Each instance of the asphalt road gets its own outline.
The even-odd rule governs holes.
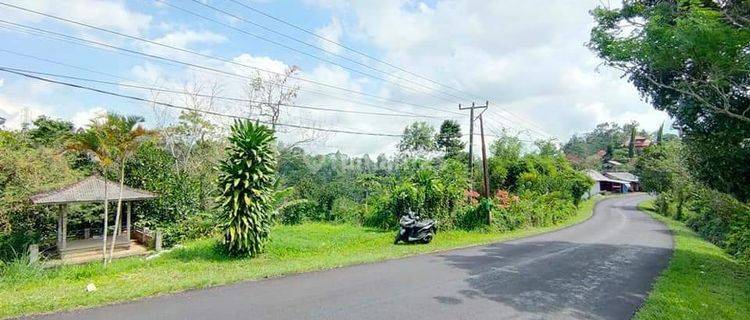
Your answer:
[[[636,205],[646,196],[632,195],[625,197],[606,200],[599,203],[592,218],[581,224],[555,232],[519,240],[383,262],[259,281],[255,281],[140,300],[128,303],[39,317],[47,319],[370,319],[629,319],[643,301],[655,278],[667,264],[672,251],[672,237],[665,226],[638,211]]]

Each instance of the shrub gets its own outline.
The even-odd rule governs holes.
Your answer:
[[[686,224],[695,230],[705,238],[721,247],[734,256],[745,261],[750,261],[750,206],[742,203],[731,196],[711,189],[701,188],[696,192],[692,206],[694,213],[687,218]]]
[[[360,225],[363,221],[363,210],[357,202],[351,199],[344,197],[339,197],[334,200],[332,211],[332,215],[335,217],[335,221],[339,222],[350,223]]]
[[[522,201],[520,200],[510,203],[508,207],[501,207],[493,211],[493,228],[499,231],[510,231],[524,226],[527,222],[528,215],[534,213],[533,202],[529,201]]]
[[[482,199],[475,205],[465,206],[457,215],[457,219],[456,226],[466,230],[471,230],[481,228],[487,226],[487,219],[490,214],[494,212],[496,205],[491,199]]]
[[[667,216],[669,215],[670,208],[670,204],[668,196],[668,194],[664,193],[660,193],[656,198],[654,202],[654,204],[656,212],[662,215]]]
[[[219,200],[221,204],[224,235],[224,245],[231,254],[246,255],[256,255],[262,251],[269,235],[272,220],[270,204],[274,182],[276,160],[275,139],[271,130],[264,126],[248,121],[238,121],[232,125],[227,150],[228,156],[219,163],[219,175],[218,184],[221,195]]]
[[[163,246],[169,246],[186,241],[214,235],[217,230],[216,214],[212,212],[200,212],[189,216],[187,218],[177,223],[170,224],[159,227],[163,234],[164,238]]]

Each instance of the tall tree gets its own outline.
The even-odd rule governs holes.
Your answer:
[[[656,144],[661,144],[663,141],[663,130],[664,124],[663,121],[659,128],[656,134]]]
[[[125,165],[127,160],[138,147],[145,138],[156,134],[146,129],[141,125],[144,121],[144,118],[139,116],[124,116],[114,113],[108,113],[103,124],[103,132],[111,146],[115,161],[119,166],[119,182],[120,186],[115,217],[115,227],[109,252],[109,263],[112,260],[115,246],[118,236],[121,231],[122,201],[125,175]]]
[[[105,132],[103,125],[99,119],[95,119],[90,122],[89,126],[85,131],[75,134],[69,136],[66,142],[66,149],[86,153],[97,163],[100,170],[100,174],[105,178],[108,171],[114,162],[114,158],[112,144]],[[107,184],[105,182],[103,191],[104,207],[102,241],[102,263],[106,266],[107,261],[106,257],[107,249],[106,250],[108,227],[109,201]]]
[[[630,136],[628,144],[628,157],[632,159],[634,157],[635,153],[635,148],[636,132],[636,128],[637,127],[633,126],[630,129]]]
[[[675,121],[675,125],[682,133],[691,169],[706,184],[722,191],[731,193],[743,200],[750,199],[750,168],[747,164],[750,154],[750,99],[750,51],[747,46],[750,41],[750,6],[747,1],[683,0],[662,1],[643,0],[627,0],[618,8],[598,8],[592,11],[596,21],[589,45],[609,66],[621,70],[656,109],[666,111]]]
[[[458,157],[466,145],[461,139],[462,138],[460,125],[455,120],[445,120],[441,125],[440,130],[436,137],[437,148],[444,153],[444,158],[454,158]]]
[[[399,150],[400,151],[410,156],[425,156],[436,149],[436,144],[434,139],[435,133],[435,129],[426,122],[415,122],[404,129],[403,136],[398,146]]]
[[[33,121],[33,128],[28,131],[29,136],[35,144],[49,146],[72,133],[73,129],[73,125],[70,121],[56,120],[45,116],[41,116]]]

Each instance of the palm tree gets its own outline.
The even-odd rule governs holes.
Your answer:
[[[96,118],[90,122],[89,128],[85,131],[74,134],[68,137],[66,144],[66,149],[86,153],[99,165],[100,174],[106,177],[106,173],[113,163],[113,157],[107,135],[105,135],[103,126]],[[103,240],[102,247],[102,256],[103,262],[106,266],[106,251],[108,220],[108,195],[107,184],[105,181],[104,188],[104,227],[102,236]]]
[[[138,147],[145,138],[155,135],[155,132],[144,129],[142,125],[144,118],[139,116],[124,116],[113,113],[108,113],[103,126],[107,141],[111,142],[116,161],[119,163],[120,168],[119,178],[120,186],[115,221],[115,227],[109,253],[109,263],[112,260],[117,237],[121,230],[120,220],[122,215],[122,201],[124,185],[125,169],[125,163],[127,159]]]

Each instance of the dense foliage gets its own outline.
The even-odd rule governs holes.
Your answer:
[[[750,3],[744,1],[679,0],[628,0],[619,8],[598,8],[592,12],[597,23],[591,33],[590,47],[609,65],[623,71],[635,86],[657,109],[666,111],[675,121],[675,126],[681,130],[685,144],[686,158],[695,176],[708,186],[733,195],[743,201],[750,199],[750,142],[750,93],[747,89],[750,82]]]
[[[103,174],[116,181],[124,171],[125,185],[158,193],[159,197],[153,200],[134,202],[133,223],[136,228],[161,229],[167,246],[193,239],[218,235],[231,225],[244,242],[232,248],[235,253],[260,250],[270,223],[296,224],[313,221],[354,224],[383,229],[395,228],[400,215],[411,210],[422,216],[437,219],[440,228],[511,230],[526,226],[546,225],[560,221],[574,213],[575,205],[590,185],[588,178],[574,169],[551,141],[539,142],[532,153],[514,136],[502,136],[489,147],[491,193],[493,197],[482,199],[474,188],[481,186],[480,161],[476,158],[473,178],[468,174],[467,155],[460,128],[455,122],[445,121],[437,131],[426,122],[410,125],[401,144],[403,152],[390,156],[382,154],[372,158],[366,154],[354,157],[338,152],[327,154],[310,154],[299,147],[267,142],[279,151],[278,157],[265,164],[278,173],[274,179],[268,170],[260,180],[248,171],[261,162],[253,162],[253,167],[235,167],[235,162],[255,155],[236,144],[260,131],[256,128],[225,141],[218,129],[198,113],[185,113],[170,126],[158,128],[159,136],[142,141],[129,151],[124,163],[110,161]],[[2,143],[12,146],[13,152],[1,155],[0,171],[4,174],[0,193],[10,203],[24,204],[0,208],[8,227],[0,240],[9,252],[22,252],[26,244],[42,240],[43,248],[53,248],[55,235],[54,208],[30,205],[29,198],[32,194],[64,185],[95,172],[98,157],[117,159],[116,154],[64,152],[63,137],[69,134],[85,140],[88,130],[71,132],[69,123],[41,117],[38,124],[21,131],[2,131]],[[71,208],[69,228],[72,234],[89,227],[97,234],[101,231],[103,205],[90,204]],[[264,188],[254,187],[256,193],[246,193],[245,181],[250,184],[263,181]],[[256,223],[234,214],[235,210],[261,220]],[[18,170],[34,175],[26,180],[19,180]],[[44,167],[55,168],[55,175],[45,174]],[[256,234],[240,235],[251,226]],[[217,176],[222,186],[220,190],[215,188]],[[231,242],[232,234],[225,233],[226,242]],[[109,215],[108,224],[113,225],[114,215]],[[244,194],[249,196],[251,207],[245,201]],[[36,166],[25,171],[19,166]],[[227,146],[231,157],[225,158]]]
[[[637,167],[644,187],[649,191],[657,192],[658,196],[655,202],[655,209],[661,214],[683,221],[707,239],[723,248],[736,257],[746,261],[750,261],[750,206],[741,202],[728,194],[717,191],[707,187],[692,177],[691,173],[686,169],[683,158],[685,146],[681,142],[677,141],[650,147],[638,161]]]
[[[275,139],[272,131],[265,126],[245,120],[236,122],[232,125],[227,150],[227,156],[219,164],[218,188],[220,193],[219,200],[222,212],[221,219],[225,247],[232,254],[252,256],[262,252],[270,231],[271,223],[271,204],[272,188],[274,183],[276,160]]]

